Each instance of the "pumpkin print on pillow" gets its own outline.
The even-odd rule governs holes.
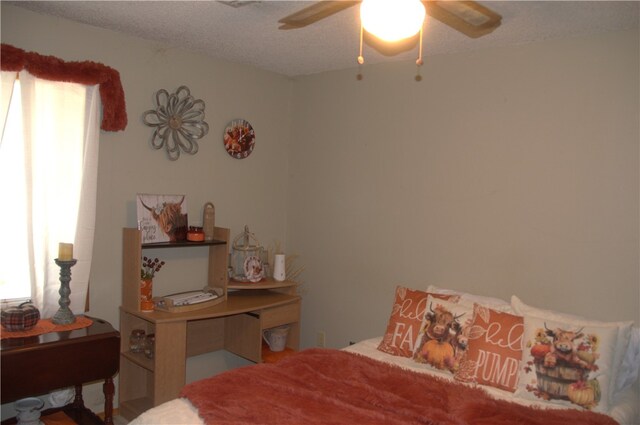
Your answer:
[[[407,288],[402,286],[397,286],[392,311],[384,337],[378,347],[380,351],[397,356],[408,357],[412,356],[415,348],[415,344],[425,312],[428,293],[426,292]],[[447,295],[435,295],[436,297],[444,299],[449,299],[453,296]]]
[[[611,327],[582,326],[576,323],[564,323],[525,315],[524,348],[519,387],[516,396],[527,399],[542,400],[574,407],[579,407],[604,413],[608,412],[608,398],[612,369],[613,350],[616,342],[617,328]]]
[[[465,382],[471,382],[486,385],[513,392],[517,389],[517,385],[522,355],[522,340],[524,329],[523,317],[495,310],[475,303],[474,308],[473,322],[465,329],[464,334],[468,340],[468,351],[465,360],[456,373],[455,378]]]
[[[550,310],[541,309],[526,304],[514,295],[511,300],[512,305],[515,312],[525,317],[525,332],[529,332],[527,323],[535,319],[545,320],[543,324],[558,323],[569,329],[581,329],[587,333],[595,333],[597,342],[596,350],[599,355],[597,362],[599,368],[597,372],[599,382],[605,379],[608,374],[609,381],[600,386],[602,397],[596,410],[601,411],[607,411],[606,406],[612,404],[616,396],[616,382],[621,369],[622,361],[629,345],[633,323],[632,321],[605,322]],[[528,355],[526,347],[522,358]],[[544,327],[539,325],[539,329]],[[527,339],[525,336],[525,344]]]
[[[455,373],[464,362],[467,352],[467,346],[466,329],[472,321],[473,310],[471,306],[438,299],[429,294],[427,298],[427,306],[421,326],[417,345],[413,355],[413,361],[425,364],[437,369]]]

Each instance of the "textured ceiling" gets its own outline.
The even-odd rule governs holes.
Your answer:
[[[250,65],[289,76],[308,74],[357,66],[359,28],[358,7],[352,7],[306,28],[286,31],[278,29],[277,20],[312,3],[305,1],[271,1],[249,2],[240,7],[234,7],[215,1],[24,1],[7,3],[45,14],[53,15],[190,50],[203,53],[212,57]],[[428,20],[424,36],[424,55],[452,53],[559,38],[638,28],[640,12],[639,2],[595,1],[489,1],[481,3],[502,15],[502,25],[492,33],[479,39],[471,39],[434,20]],[[365,45],[364,54],[366,64],[386,61],[413,60],[417,57],[417,47],[403,52],[381,53]]]

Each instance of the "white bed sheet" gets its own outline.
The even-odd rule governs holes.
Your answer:
[[[186,399],[175,399],[160,405],[145,412],[128,425],[204,425],[203,421],[199,416],[195,407]],[[393,356],[376,349],[383,337],[378,337],[359,342],[344,349],[346,351],[360,354],[387,363],[394,364],[406,369],[435,376],[451,379],[451,374],[431,369],[415,362],[408,358]],[[636,390],[637,384],[620,394],[615,401],[610,413],[613,418],[622,425],[640,425],[640,396]],[[544,408],[566,408],[560,406],[556,406],[541,402],[529,401],[513,397],[510,393],[491,387],[483,386],[494,398],[507,400],[530,406],[538,406]]]

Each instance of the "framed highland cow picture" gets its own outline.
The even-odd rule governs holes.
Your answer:
[[[137,194],[137,216],[138,228],[141,232],[142,244],[185,241],[188,227],[187,201],[185,195],[168,195],[146,194]]]

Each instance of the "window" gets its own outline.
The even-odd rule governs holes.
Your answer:
[[[6,118],[0,149],[0,199],[9,200],[0,211],[0,222],[6,223],[0,253],[4,265],[0,269],[0,298],[32,298],[47,318],[58,309],[59,269],[55,263],[59,242],[72,242],[77,246],[75,258],[90,263],[95,212],[95,175],[97,167],[97,150],[98,100],[97,86],[85,86],[80,84],[49,81],[36,78],[24,71],[15,80],[16,73],[3,73],[3,79],[11,78],[15,79]],[[72,310],[76,297],[76,310],[83,311],[87,288],[89,268],[77,263],[72,272]],[[90,222],[90,232],[78,233],[78,224]],[[84,186],[93,182],[93,190],[86,191]],[[82,217],[80,211],[88,211],[92,217]],[[83,241],[92,240],[88,247]]]
[[[4,224],[0,249],[0,298],[30,297],[40,309],[42,318],[53,316],[58,309],[59,269],[55,262],[60,242],[74,242],[74,257],[78,260],[72,271],[70,307],[75,314],[84,311],[92,255],[97,181],[99,130],[110,131],[125,130],[127,123],[124,93],[118,71],[93,61],[66,62],[54,57],[31,53],[2,42],[0,52],[1,85],[0,100],[0,195],[4,202],[0,218]],[[100,101],[102,106],[102,120],[99,125]]]

